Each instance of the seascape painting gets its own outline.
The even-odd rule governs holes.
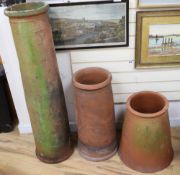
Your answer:
[[[64,6],[55,6],[51,7],[49,12],[50,20],[52,26],[54,42],[56,48],[62,49],[71,48],[86,48],[95,47],[114,46],[118,45],[119,46],[127,45],[127,8],[126,3],[110,3],[88,4],[84,4]]]
[[[180,11],[178,10],[165,10],[161,11],[157,10],[158,11],[141,11],[137,12],[137,26],[136,30],[137,32],[136,39],[136,43],[135,64],[136,68],[156,68],[175,67],[179,67],[180,65]]]
[[[161,25],[150,25],[149,32],[149,56],[163,56],[180,55],[180,24],[169,24],[167,25],[163,24]]]

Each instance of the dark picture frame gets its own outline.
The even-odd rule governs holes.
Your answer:
[[[0,0],[0,7],[4,7],[14,5],[12,4],[24,3],[27,1],[25,0]]]
[[[53,35],[55,47],[57,49],[65,50],[68,49],[83,49],[92,48],[115,47],[124,47],[129,45],[129,0],[122,0],[121,2],[105,1],[85,2],[57,4],[50,4],[49,14],[50,22],[52,26]]]

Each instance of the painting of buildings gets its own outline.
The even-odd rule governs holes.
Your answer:
[[[53,31],[54,42],[56,46],[61,47],[95,46],[102,45],[111,45],[109,44],[115,45],[119,44],[121,45],[126,44],[127,40],[126,35],[127,30],[126,15],[126,8],[124,3],[115,3],[109,4],[88,5],[66,6],[54,7],[50,9],[50,18]]]

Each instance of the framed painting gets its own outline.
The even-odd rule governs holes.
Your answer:
[[[150,12],[152,11],[149,11],[145,12],[137,12],[137,17],[136,40],[136,58],[135,62],[136,64],[136,68],[142,68],[165,67],[175,67],[180,66],[180,11],[156,11]]]
[[[129,14],[128,10],[129,5],[127,0],[123,0],[120,2],[112,2],[104,1],[80,3],[51,4],[50,5],[49,15],[52,28],[55,47],[57,49],[79,49],[88,48],[109,47],[113,47],[128,46],[129,42],[128,35],[129,28],[128,23]]]
[[[180,0],[138,0],[138,7],[141,8],[166,8],[177,7],[179,6],[180,8]]]
[[[23,0],[0,0],[0,7],[4,7],[12,5],[18,3],[22,3],[27,1]]]

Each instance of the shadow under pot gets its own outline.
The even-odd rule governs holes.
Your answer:
[[[168,113],[168,102],[166,98],[158,93],[148,91],[136,93],[129,97],[127,104],[127,109],[123,126],[122,134],[119,151],[120,156],[123,162],[129,167],[135,170],[146,173],[155,172],[163,169],[167,167],[171,162],[173,158],[173,151],[171,142],[170,127]]]
[[[78,128],[78,147],[80,155],[86,159],[92,161],[98,161],[105,160],[111,157],[115,154],[117,150],[116,131],[115,126],[114,107],[112,91],[111,85],[111,81],[112,77],[110,72],[106,70],[101,68],[97,68],[93,67],[94,68],[87,68],[80,70],[76,72],[73,79],[73,83],[75,88],[76,108],[76,116]]]

